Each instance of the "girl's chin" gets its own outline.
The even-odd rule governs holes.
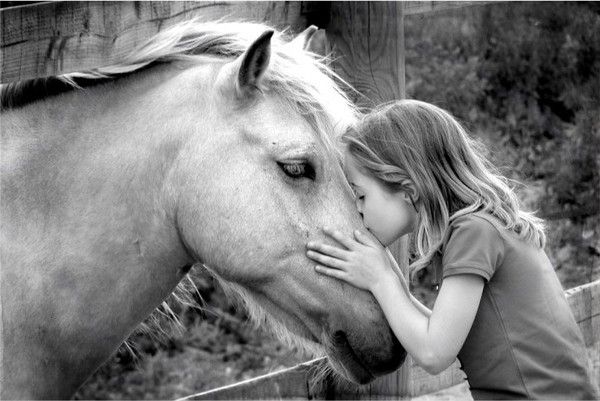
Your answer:
[[[379,241],[382,246],[387,247],[389,246],[404,235],[407,234],[404,232],[398,233],[398,234],[391,237],[386,236],[378,233],[374,231],[369,228],[367,228],[367,232],[368,231]]]
[[[387,239],[376,237],[384,247],[388,247],[391,245],[396,241],[409,233],[406,233],[403,232],[398,235],[397,235],[392,238],[387,238]]]
[[[391,241],[383,236],[379,235],[375,232],[374,232],[369,229],[367,229],[380,243],[382,246],[386,247],[390,245],[390,244],[394,242],[394,240],[391,240]]]
[[[380,242],[384,247],[388,247],[392,244],[394,243],[395,239],[391,240],[383,241],[380,240]]]

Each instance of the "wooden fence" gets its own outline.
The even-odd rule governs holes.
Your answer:
[[[9,8],[2,10],[2,44],[1,79],[2,83],[44,76],[61,74],[89,69],[109,64],[121,58],[147,39],[163,29],[190,18],[212,21],[226,17],[233,20],[243,19],[268,22],[279,27],[289,26],[298,31],[307,25],[301,2],[263,2],[249,3],[245,2],[143,1],[99,1],[84,2],[49,2]]]

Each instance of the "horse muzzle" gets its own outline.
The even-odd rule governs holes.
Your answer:
[[[400,367],[406,358],[406,352],[391,331],[389,337],[390,346],[387,352],[369,352],[372,348],[363,344],[357,344],[353,346],[346,333],[342,330],[337,330],[331,336],[329,353],[330,357],[330,361],[335,369],[347,379],[358,384],[366,384],[372,381],[377,377],[387,374],[394,371]],[[381,345],[380,339],[368,339]]]

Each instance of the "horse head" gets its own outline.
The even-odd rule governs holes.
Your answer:
[[[270,30],[266,30],[235,59],[221,64],[213,72],[208,87],[204,72],[188,76],[187,85],[202,87],[210,115],[203,115],[205,122],[197,130],[181,155],[178,174],[174,179],[174,193],[180,194],[176,207],[181,236],[195,260],[202,263],[219,278],[220,282],[243,300],[256,320],[271,327],[282,339],[320,354],[325,353],[342,374],[354,382],[365,383],[400,366],[405,354],[390,330],[379,307],[369,293],[315,273],[313,264],[305,255],[306,241],[323,238],[322,227],[326,225],[338,227],[348,233],[363,227],[349,187],[344,177],[335,138],[356,119],[357,112],[332,79],[330,71],[297,46],[298,41],[307,42],[306,36],[287,44]]]
[[[313,54],[301,49],[315,29],[293,41],[264,25],[243,23],[199,23],[193,20],[163,31],[119,63],[92,71],[2,86],[2,196],[1,269],[3,329],[2,398],[63,398],[68,397],[178,284],[193,264],[203,264],[230,290],[241,297],[260,326],[269,324],[280,338],[321,354],[326,353],[342,375],[361,384],[398,367],[406,354],[393,335],[372,295],[316,273],[304,250],[308,240],[323,239],[322,226],[335,226],[348,233],[363,226],[340,164],[337,138],[359,115],[335,80],[333,72]]]

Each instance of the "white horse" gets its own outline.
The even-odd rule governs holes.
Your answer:
[[[322,239],[322,225],[334,225],[349,232],[362,226],[340,166],[335,139],[357,116],[357,112],[337,85],[330,70],[308,52],[285,35],[260,24],[186,22],[159,34],[119,64],[91,72],[11,84],[2,88],[1,223],[2,398],[68,398],[97,367],[102,364],[141,321],[171,293],[193,264],[204,264],[225,284],[239,293],[258,319],[270,323],[279,335],[319,353],[327,353],[336,371],[361,384],[398,367],[405,355],[371,294],[316,274],[304,251],[307,240]]]

